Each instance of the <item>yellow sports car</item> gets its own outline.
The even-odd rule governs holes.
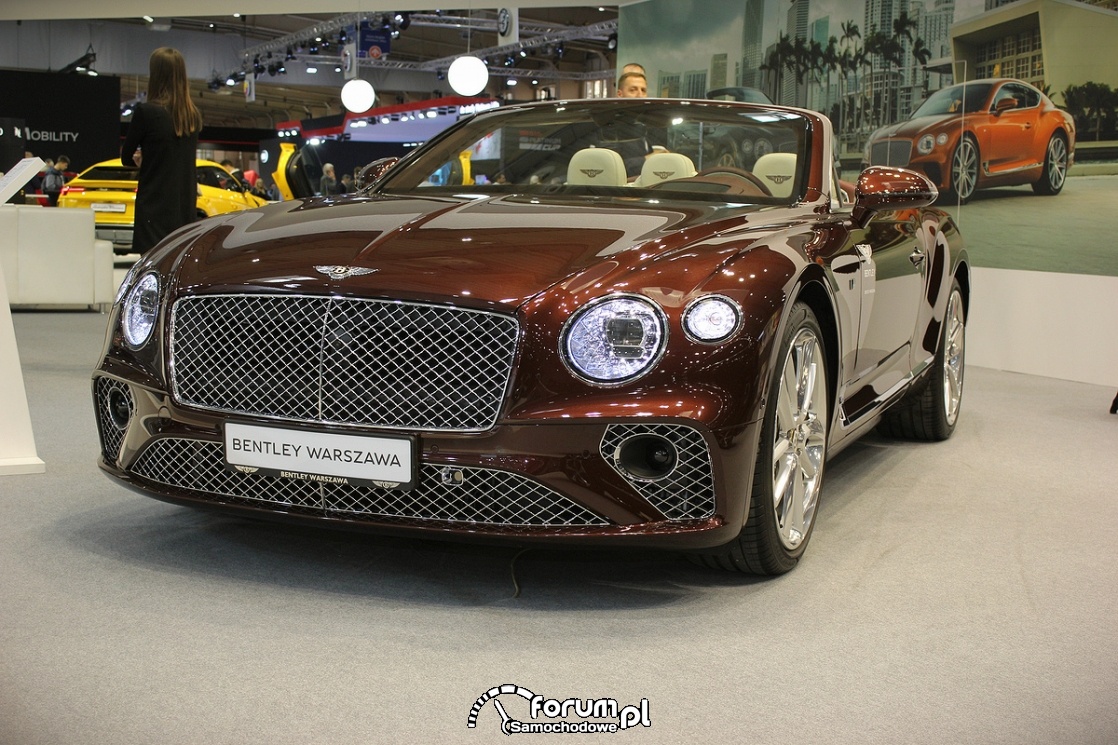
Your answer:
[[[57,206],[88,208],[94,210],[96,238],[112,241],[116,253],[128,254],[131,250],[133,230],[138,167],[124,166],[119,158],[96,164],[85,170],[63,187]],[[215,162],[200,159],[195,163],[198,188],[197,213],[200,218],[262,206],[267,201],[252,194],[248,187]]]

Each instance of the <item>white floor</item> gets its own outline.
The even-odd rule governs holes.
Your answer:
[[[102,344],[104,317],[86,313],[16,313],[15,324],[35,433],[46,474],[0,477],[0,743],[77,745],[497,742],[499,718],[493,703],[481,707],[475,730],[465,726],[475,700],[491,687],[511,682],[548,698],[615,698],[622,706],[648,699],[651,726],[615,736],[645,743],[980,743],[1110,745],[1118,741],[1118,504],[1115,487],[1118,417],[1107,414],[1112,388],[970,367],[960,427],[951,441],[930,445],[868,438],[833,460],[810,552],[798,568],[780,579],[761,581],[702,570],[671,554],[642,551],[531,551],[512,562],[514,550],[394,539],[242,521],[167,505],[125,490],[99,474],[89,376]],[[527,702],[501,697],[510,716],[530,720]]]

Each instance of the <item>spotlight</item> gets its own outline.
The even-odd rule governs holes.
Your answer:
[[[295,55],[293,53],[292,47],[288,46],[286,50],[285,61],[290,61],[295,59]]]
[[[410,25],[410,14],[406,12],[395,14],[395,21],[401,31],[407,30]]]
[[[316,74],[318,71],[318,67],[311,63],[307,63],[306,69],[306,73],[311,74]]]
[[[565,53],[565,49],[564,44],[560,43],[555,46],[555,55],[558,59],[562,59]]]
[[[616,31],[608,36],[607,41],[607,49],[612,51],[617,49],[618,37]]]

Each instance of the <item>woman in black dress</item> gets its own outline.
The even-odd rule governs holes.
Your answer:
[[[147,251],[169,233],[195,219],[197,194],[196,157],[198,134],[202,126],[201,115],[191,100],[184,58],[178,50],[165,47],[153,51],[149,63],[150,73],[147,102],[136,106],[121,152],[121,160],[126,165],[139,166],[133,241],[133,251],[139,253]]]

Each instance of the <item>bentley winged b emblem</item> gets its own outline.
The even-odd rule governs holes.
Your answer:
[[[379,271],[375,268],[357,267],[338,265],[317,265],[313,268],[318,272],[336,280],[345,279],[354,276],[358,276],[370,274]]]
[[[587,168],[578,170],[589,178],[594,178],[601,174],[604,169],[598,169]]]

